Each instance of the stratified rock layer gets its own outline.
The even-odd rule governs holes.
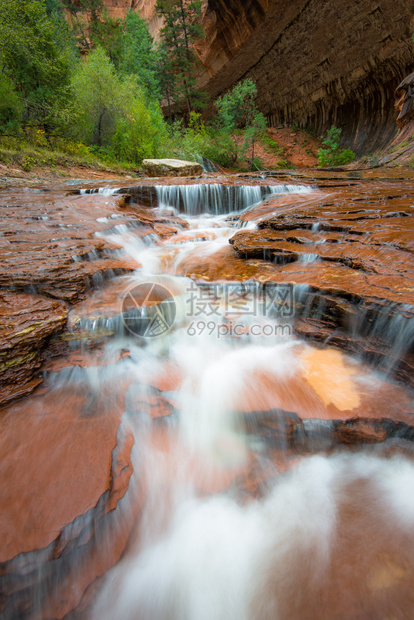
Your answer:
[[[333,348],[296,343],[282,361],[290,368],[283,381],[272,364],[252,369],[251,378],[230,394],[235,415],[254,443],[260,440],[260,453],[249,456],[244,466],[210,476],[202,453],[188,459],[188,446],[175,425],[183,402],[181,390],[190,390],[185,362],[161,353],[157,364],[147,363],[145,350],[137,352],[136,344],[124,342],[103,352],[97,345],[89,356],[83,348],[47,363],[48,380],[33,396],[8,406],[0,412],[0,482],[3,507],[0,519],[0,615],[5,620],[92,618],[93,596],[102,576],[139,537],[140,513],[152,484],[160,484],[168,513],[169,496],[184,473],[201,495],[230,488],[241,497],[260,497],[276,475],[309,452],[328,451],[340,446],[374,445],[393,440],[394,451],[414,441],[411,394],[402,386],[382,381],[368,367]],[[170,268],[204,280],[256,278],[259,283],[289,284],[296,291],[297,313],[294,324],[298,333],[342,347],[383,357],[386,363],[401,355],[397,374],[407,379],[412,359],[404,346],[411,332],[405,330],[412,315],[412,207],[414,200],[412,181],[353,181],[339,178],[317,182],[324,188],[308,194],[273,197],[240,217],[242,221],[254,220],[259,227],[254,230],[239,229],[226,249],[205,255],[197,245],[178,266],[172,259],[181,242],[214,240],[215,231],[190,230],[179,218],[129,206],[129,191],[122,196],[37,194],[22,207],[22,196],[8,195],[4,213],[8,218],[1,250],[9,262],[10,277],[3,270],[3,319],[11,315],[2,332],[4,369],[30,383],[48,349],[48,342],[63,326],[70,301],[74,326],[82,323],[96,332],[95,322],[118,317],[122,292],[133,281],[127,276],[111,282],[87,299],[88,287],[81,279],[100,272],[101,262],[112,261],[125,271],[138,265],[119,252],[123,242],[166,242],[162,259]],[[150,458],[147,480],[141,466],[150,446],[160,468],[154,478]],[[134,452],[132,429],[147,432]],[[26,292],[31,272],[38,291]],[[154,504],[155,515],[163,522],[162,505]],[[87,256],[79,252],[93,246]]]
[[[406,0],[376,2],[372,0],[363,0],[357,4],[351,0],[339,4],[312,0],[295,0],[288,3],[277,0],[252,0],[245,4],[238,0],[209,0],[205,13],[206,39],[200,46],[200,52],[209,77],[202,82],[213,99],[240,80],[249,77],[256,82],[258,90],[257,104],[273,126],[281,123],[307,125],[318,131],[324,130],[333,123],[343,128],[346,141],[356,151],[383,145],[395,134],[394,91],[402,79],[413,70],[412,44],[410,37],[412,22],[411,4]]]
[[[205,36],[195,46],[204,70],[199,78],[199,86],[207,92],[211,102],[243,79],[252,78],[258,87],[258,107],[267,116],[270,125],[293,124],[310,127],[319,132],[325,131],[332,124],[342,127],[344,142],[359,153],[385,146],[395,134],[394,92],[400,82],[414,69],[413,46],[410,36],[414,28],[412,4],[409,0],[361,0],[357,3],[348,0],[338,3],[319,0],[248,0],[203,0],[202,11]],[[129,8],[136,10],[149,22],[152,35],[158,38],[161,24],[155,13],[155,0],[103,0],[113,16],[123,17]]]
[[[66,323],[68,310],[64,304],[56,300],[43,298],[37,295],[0,290],[0,315],[1,319],[0,336],[0,406],[15,398],[27,394],[43,381],[40,377],[35,376],[44,360],[43,352],[51,336],[62,330]]]
[[[116,233],[133,231],[134,238],[167,237],[186,227],[186,223],[178,218],[158,216],[145,209],[128,207],[128,196],[119,197],[96,193],[79,195],[79,190],[66,196],[66,190],[56,191],[23,190],[18,193],[4,189],[0,196],[0,339],[0,389],[0,406],[14,399],[31,393],[42,381],[40,369],[50,347],[51,341],[65,326],[69,307],[85,297],[87,293],[107,280],[137,268],[138,264],[121,250],[123,237]],[[61,347],[55,338],[54,346]]]
[[[240,218],[245,221],[254,220],[259,228],[255,230],[239,230],[230,240],[231,248],[224,248],[211,257],[194,252],[179,264],[179,271],[191,277],[208,281],[223,280],[253,280],[291,286],[295,303],[295,328],[299,334],[316,340],[329,342],[366,356],[377,364],[383,363],[404,380],[411,381],[414,367],[413,353],[411,349],[414,307],[413,216],[414,193],[412,181],[340,181],[318,181],[326,188],[305,196],[293,195],[269,199]]]

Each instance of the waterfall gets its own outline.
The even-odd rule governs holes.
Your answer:
[[[204,172],[207,173],[212,173],[217,172],[217,168],[216,166],[212,161],[205,157],[197,154],[193,156],[196,162],[197,161],[202,167]]]
[[[112,196],[118,192],[119,192],[120,188],[102,187],[98,188],[84,188],[79,190],[80,195],[95,194],[100,194],[106,197]]]
[[[291,185],[252,185],[234,186],[219,184],[185,184],[168,186],[164,185],[155,186],[159,207],[172,207],[189,215],[197,215],[203,213],[209,213],[218,215],[245,210],[260,202],[269,195],[292,193],[308,193],[313,190],[309,186]]]
[[[8,262],[14,235],[21,229],[15,273],[22,318],[11,331],[7,309],[12,290],[3,290],[6,325],[14,357],[5,358],[2,369],[20,379],[25,367],[35,363],[35,386],[43,369],[43,383],[30,399],[21,398],[3,411],[0,419],[1,475],[4,518],[0,519],[1,580],[0,619],[83,618],[90,620],[317,620],[413,617],[414,601],[414,426],[412,416],[413,392],[392,378],[410,381],[414,335],[414,306],[376,297],[346,283],[357,270],[330,271],[316,252],[317,243],[334,244],[341,237],[329,231],[348,231],[359,212],[349,211],[353,196],[346,193],[345,214],[333,209],[332,223],[312,187],[237,177],[224,182],[154,186],[151,178],[131,187],[75,190],[88,196],[66,203],[59,197],[44,216],[44,203],[27,212],[18,197],[15,220],[7,220],[14,206],[5,210],[4,257]],[[42,254],[45,239],[52,244],[51,259],[33,282],[47,282],[45,271],[55,269],[58,285],[78,286],[79,299],[67,310],[50,283],[44,295],[19,284],[28,236],[37,221],[39,235],[32,245]],[[257,259],[240,260],[228,242],[242,224],[245,236],[270,242],[259,246]],[[47,329],[52,320],[44,368],[31,354],[37,333]],[[387,220],[385,262],[393,260],[387,240],[401,239]],[[266,261],[280,232],[281,245],[273,262]],[[120,194],[138,210],[120,208]],[[243,212],[260,203],[246,218],[226,214]],[[273,217],[274,230],[260,230]],[[356,276],[366,279],[371,275],[361,269]],[[100,243],[89,243],[94,234]]]

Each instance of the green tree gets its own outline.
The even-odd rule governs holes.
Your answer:
[[[5,75],[0,73],[0,132],[14,131],[18,129],[20,123],[23,110],[23,103],[16,93],[12,80]]]
[[[115,63],[123,75],[135,75],[146,90],[149,96],[154,99],[160,99],[161,94],[160,89],[159,78],[157,71],[159,60],[159,55],[149,32],[147,22],[135,11],[129,10],[126,16],[122,32],[117,43],[117,56]]]
[[[250,149],[250,158],[248,158],[252,168],[254,159],[254,149],[257,139],[263,132],[266,126],[266,120],[264,116],[257,108],[255,101],[257,93],[257,87],[253,80],[249,78],[240,82],[230,91],[215,101],[215,105],[218,109],[218,126],[221,130],[229,135],[234,133],[238,129],[245,129],[244,136],[244,140],[239,151],[236,140],[234,143],[234,164],[241,153],[243,158]]]
[[[0,65],[2,72],[14,85],[14,91],[21,99],[24,104],[23,111],[23,122],[33,122],[44,125],[45,129],[49,129],[51,107],[56,104],[56,100],[64,95],[69,80],[71,65],[70,52],[59,44],[56,25],[48,15],[43,0],[0,0]]]
[[[115,126],[116,119],[122,106],[120,91],[120,81],[115,69],[103,48],[99,47],[90,53],[86,60],[80,66],[72,81],[72,90],[74,98],[74,106],[77,111],[77,119],[74,129],[75,136],[88,144],[94,145],[99,147],[108,143]]]
[[[104,7],[99,19],[91,24],[90,30],[90,46],[93,48],[99,46],[104,48],[112,62],[116,63],[119,53],[119,43],[122,32],[123,22],[119,19],[115,19],[110,16],[106,7]]]
[[[328,166],[336,166],[348,163],[354,160],[355,154],[351,149],[340,149],[340,138],[342,131],[341,129],[333,126],[327,131],[327,135],[323,141],[324,148],[318,150],[318,163],[319,167]]]
[[[165,43],[162,40],[157,49],[157,60],[156,75],[160,90],[161,96],[167,102],[168,118],[171,124],[173,118],[173,105],[176,99],[175,92],[176,94],[176,80],[173,71],[173,63],[171,60]]]
[[[255,165],[255,145],[258,138],[263,135],[264,131],[266,127],[266,119],[263,114],[257,111],[254,115],[249,124],[246,128],[244,138],[244,143],[242,147],[242,155],[246,156],[246,152],[250,152],[250,157],[247,158],[250,164],[250,169],[253,170]]]
[[[70,124],[72,128],[72,137],[98,148],[100,152],[115,159],[119,158],[138,163],[145,157],[156,156],[166,134],[165,124],[159,106],[155,102],[148,104],[145,94],[136,77],[132,75],[123,77],[119,75],[104,50],[98,46],[88,57],[84,63],[82,63],[72,81],[73,99],[73,110],[76,115],[75,122]]]
[[[63,8],[62,4],[60,0],[45,0],[45,6],[47,14],[49,17],[54,14],[59,13],[57,14],[62,14],[63,10]]]
[[[248,78],[242,82],[240,82],[230,91],[215,101],[215,105],[218,109],[219,120],[224,128],[231,132],[237,128],[241,128],[252,125],[255,117],[258,113],[255,101],[257,94],[257,90],[256,85],[252,79]]]
[[[69,13],[72,26],[72,31],[77,40],[79,48],[90,49],[90,44],[89,33],[92,37],[95,35],[99,37],[100,22],[105,6],[102,0],[62,0],[62,4]]]
[[[198,59],[194,49],[194,43],[205,35],[201,23],[201,0],[157,0],[156,7],[156,13],[164,19],[164,25],[161,31],[161,38],[165,49],[168,55],[169,65],[166,67],[175,79],[173,96],[176,103],[185,102],[188,117],[192,110],[202,107],[205,99],[203,95],[196,90],[196,76],[198,64]]]

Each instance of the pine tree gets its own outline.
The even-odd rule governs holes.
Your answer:
[[[80,48],[88,49],[90,47],[89,36],[89,32],[93,35],[97,32],[99,32],[101,19],[105,6],[102,0],[62,0],[62,4],[69,12],[71,19],[73,33],[77,40]],[[85,15],[87,19],[85,20]]]
[[[149,32],[147,22],[135,11],[129,10],[126,16],[122,32],[117,43],[117,56],[114,60],[115,65],[123,75],[136,75],[140,83],[146,90],[148,96],[152,99],[159,100],[161,95],[160,90],[159,78],[157,74],[159,57],[158,51],[154,46],[153,40]]]
[[[202,107],[202,97],[196,88],[196,77],[198,62],[193,45],[195,41],[203,37],[203,30],[201,24],[201,0],[157,0],[156,13],[164,19],[164,25],[161,31],[161,38],[168,57],[169,64],[166,68],[174,75],[175,85],[173,99],[177,102],[185,102],[188,116],[194,108]]]

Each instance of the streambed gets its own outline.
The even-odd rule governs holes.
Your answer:
[[[66,196],[59,190],[45,194],[4,193],[13,236],[4,234],[4,257],[28,301],[54,299],[48,317],[57,312],[66,326],[45,355],[43,380],[31,395],[10,404],[2,411],[2,612],[5,618],[211,619],[232,618],[410,618],[412,610],[413,544],[412,392],[408,386],[412,345],[412,304],[405,282],[411,278],[408,235],[412,197],[409,183],[376,182],[358,187],[348,181],[318,184],[301,179],[294,183],[259,181],[220,188],[217,183],[155,188],[157,204],[140,210],[133,192],[109,186],[97,192]],[[21,240],[30,259],[38,252],[50,262],[39,275],[35,260],[29,273],[12,261],[14,240]],[[28,220],[18,219],[26,202],[37,216],[35,238]],[[127,194],[132,200],[120,208],[117,201]],[[343,262],[356,247],[353,266]],[[335,200],[345,205],[342,215]],[[371,254],[360,246],[371,244]]]

